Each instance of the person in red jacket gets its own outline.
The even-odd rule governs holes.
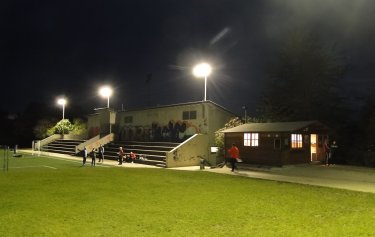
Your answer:
[[[130,152],[131,163],[135,163],[134,162],[136,159],[136,154],[134,152]]]
[[[327,138],[324,142],[323,147],[325,155],[325,165],[328,166],[329,166],[330,162],[329,160],[330,158],[330,148],[328,144],[329,144],[328,141],[328,140]]]
[[[237,170],[236,162],[240,157],[239,150],[237,146],[233,143],[231,148],[228,150],[230,157],[229,159],[232,167],[232,170],[230,171],[234,172],[235,168]]]

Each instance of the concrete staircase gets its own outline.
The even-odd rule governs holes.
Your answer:
[[[125,153],[128,157],[131,151],[136,154],[137,158],[134,162],[137,163],[157,166],[162,167],[166,167],[166,153],[174,148],[181,143],[165,142],[149,142],[127,141],[116,141],[105,145],[105,159],[115,160],[119,159],[117,153],[121,145],[125,151]]]
[[[54,141],[50,143],[49,143],[41,148],[41,151],[58,153],[62,154],[75,155],[75,147],[80,144],[84,142],[85,142],[85,140],[81,140],[63,139],[58,139]]]

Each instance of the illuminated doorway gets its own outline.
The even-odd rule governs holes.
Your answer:
[[[319,160],[317,158],[317,135],[315,134],[311,134],[310,136],[310,140],[311,148],[310,146],[311,156],[311,161],[315,161]]]

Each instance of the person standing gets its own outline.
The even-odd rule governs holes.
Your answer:
[[[96,164],[96,155],[97,151],[94,147],[91,152],[91,158],[92,158],[91,162],[91,166],[95,166]]]
[[[99,161],[97,162],[102,162],[103,164],[104,160],[104,149],[103,145],[100,145],[99,148]]]
[[[328,143],[328,139],[327,138],[324,142],[323,146],[325,157],[325,165],[328,166],[329,166],[330,150]]]
[[[335,140],[334,140],[331,145],[330,148],[330,164],[334,164],[335,159],[334,161],[334,159],[336,155],[336,151],[338,147],[338,146]]]
[[[234,172],[235,168],[237,171],[238,169],[236,165],[236,161],[240,158],[239,150],[235,143],[234,142],[229,150],[228,150],[230,157],[229,159],[232,167],[231,171]]]
[[[83,164],[81,165],[84,166],[86,164],[87,154],[88,156],[87,149],[85,146],[84,149],[82,151]]]
[[[119,165],[122,165],[123,161],[123,156],[124,158],[125,153],[124,149],[121,147],[119,147],[119,150],[117,154],[118,154],[118,157]]]

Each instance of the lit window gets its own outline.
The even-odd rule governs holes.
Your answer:
[[[291,134],[291,148],[302,148],[302,134]]]
[[[259,134],[257,133],[244,133],[244,146],[259,146]]]

